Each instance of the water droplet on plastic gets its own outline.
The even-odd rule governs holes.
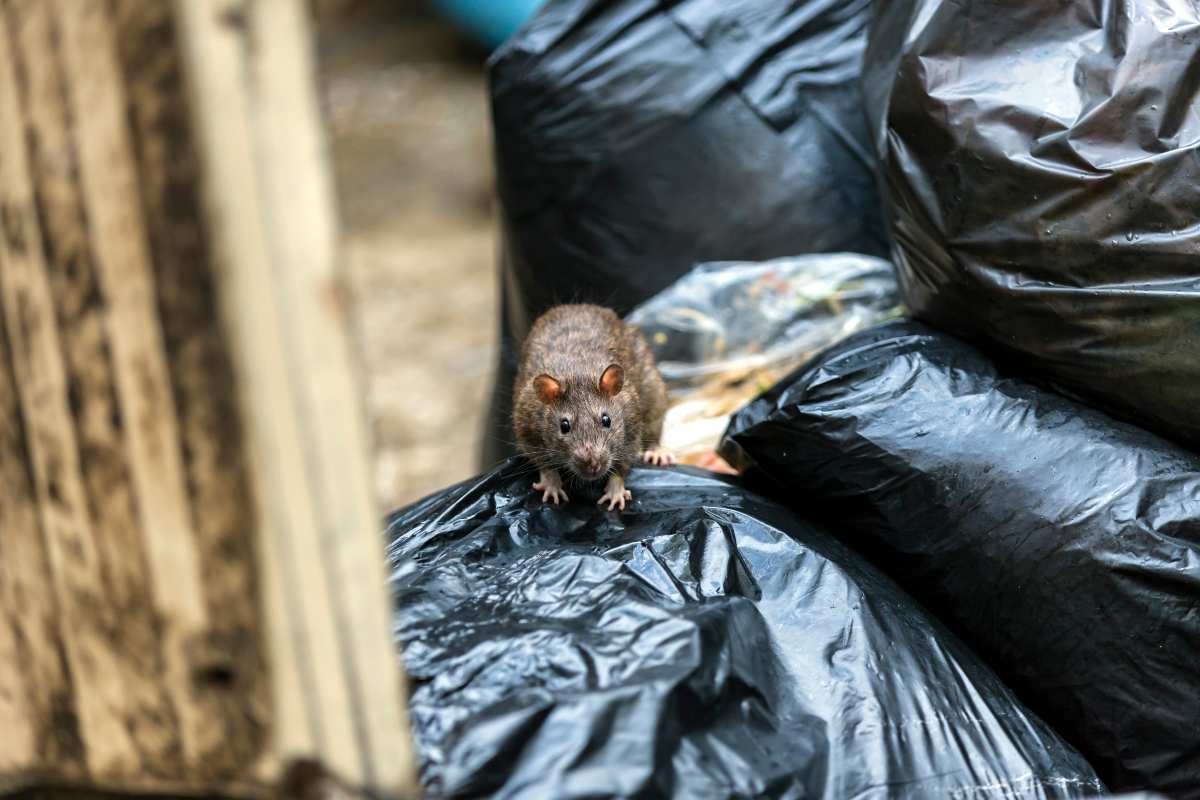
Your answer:
[[[1138,235],[1132,231],[1127,232],[1125,237],[1129,242],[1133,242],[1138,239]]]

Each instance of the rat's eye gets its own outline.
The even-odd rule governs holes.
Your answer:
[[[611,420],[610,416],[606,413],[602,413],[600,419],[603,427],[607,428],[611,427]]]
[[[560,429],[563,434],[569,434],[571,429],[571,424],[569,420],[563,417],[560,421]]]

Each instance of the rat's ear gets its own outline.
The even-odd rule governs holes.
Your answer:
[[[555,403],[561,396],[563,392],[561,384],[549,375],[542,374],[536,377],[533,381],[534,388],[540,400],[547,405]]]
[[[604,371],[600,377],[598,387],[600,392],[604,395],[610,397],[614,396],[620,392],[623,386],[624,378],[624,370],[617,364],[610,364]]]

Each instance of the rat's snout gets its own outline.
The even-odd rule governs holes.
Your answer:
[[[580,476],[587,479],[594,479],[599,477],[609,468],[607,453],[600,447],[590,446],[576,451],[573,458],[575,467]]]

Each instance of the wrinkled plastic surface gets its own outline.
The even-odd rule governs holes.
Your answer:
[[[973,655],[887,579],[814,526],[727,480],[692,470],[635,470],[630,481],[634,501],[619,517],[580,497],[564,507],[544,506],[529,487],[533,478],[523,462],[513,461],[490,473],[447,490],[399,513],[390,524],[397,634],[414,688],[410,706],[425,786],[430,796],[527,798],[632,797],[725,798],[1056,798],[1100,795],[1103,789],[1083,759],[1021,705]]]
[[[671,388],[690,388],[710,377],[736,371],[773,368],[795,363],[839,338],[870,325],[899,308],[894,271],[888,261],[851,252],[790,257],[763,262],[720,262],[700,265],[626,316],[626,321],[638,326],[646,334],[662,375]]]
[[[869,7],[865,0],[558,0],[547,4],[491,59],[490,77],[497,177],[502,229],[502,352],[493,415],[497,431],[485,463],[494,463],[509,439],[507,416],[519,344],[535,317],[554,304],[573,301],[598,302],[623,315],[699,263],[718,260],[760,260],[803,253],[849,251],[885,256],[887,249],[869,139],[858,82]]]
[[[884,175],[896,260],[910,310],[944,329],[970,338],[1077,396],[1085,396],[1130,420],[1192,445],[1200,444],[1200,183],[1200,73],[1195,62],[1200,39],[1200,5],[1193,0],[1034,2],[1023,0],[891,0],[878,4],[865,63],[864,92]]]
[[[718,262],[698,266],[662,292],[635,308],[625,319],[644,331],[670,394],[670,406],[663,430],[663,444],[684,463],[710,467],[712,455],[733,411],[745,404],[823,347],[899,312],[895,273],[890,263],[874,257],[850,253],[804,255],[761,262]]]
[[[734,417],[722,453],[739,467],[755,465],[801,504],[818,503],[839,520],[844,537],[888,571],[966,639],[1027,703],[1079,748],[1113,789],[1157,789],[1175,797],[1200,798],[1200,456],[1074,401],[1001,374],[976,348],[917,323],[902,320],[849,337]]]

